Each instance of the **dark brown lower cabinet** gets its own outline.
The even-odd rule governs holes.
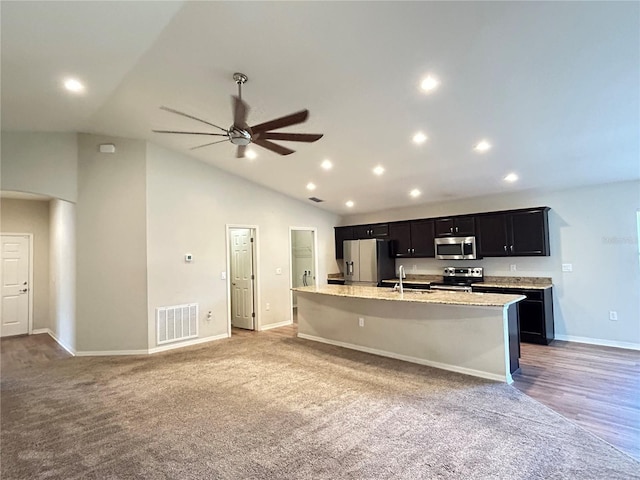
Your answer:
[[[503,288],[499,287],[472,286],[474,292],[494,293],[523,295],[527,297],[526,299],[521,301],[517,305],[520,328],[520,340],[524,342],[548,345],[555,337],[554,327],[553,308],[552,287],[544,289],[527,289],[507,287]]]

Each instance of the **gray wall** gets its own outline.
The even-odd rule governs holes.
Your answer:
[[[2,143],[1,190],[35,193],[65,200],[75,202],[77,197],[77,134],[71,133],[3,132],[1,136]]]
[[[226,334],[228,320],[227,281],[221,279],[220,273],[226,270],[226,225],[255,225],[258,229],[258,262],[257,269],[259,288],[257,311],[259,322],[262,327],[290,320],[289,273],[290,269],[289,226],[318,227],[320,279],[334,269],[333,226],[339,221],[337,216],[224,172],[214,167],[186,156],[148,143],[147,152],[147,238],[149,299],[148,310],[150,348],[155,345],[155,307],[195,302],[200,306],[200,337]],[[184,263],[184,253],[191,253],[194,259],[192,263]],[[207,311],[212,311],[213,320],[206,320]],[[276,274],[276,268],[282,268],[282,274]],[[265,310],[268,302],[271,309]]]
[[[75,353],[76,347],[76,229],[75,204],[57,199],[53,199],[49,201],[50,238],[49,245],[50,249],[49,286],[50,327],[55,338],[68,350]]]
[[[424,205],[342,218],[341,225],[470,213],[496,210],[542,206],[551,206],[549,219],[550,227],[551,257],[530,257],[498,258],[458,263],[467,266],[485,266],[485,275],[520,276],[551,276],[554,284],[554,308],[557,338],[636,348],[640,348],[640,271],[638,237],[637,212],[640,208],[640,182],[633,181],[556,191],[508,193],[471,199]],[[404,259],[395,261],[397,265],[404,264],[408,273],[440,273],[450,262],[432,259]],[[571,263],[574,269],[571,273],[562,272],[562,263]],[[618,321],[609,321],[610,310],[618,312]],[[510,272],[510,264],[516,264],[517,272]]]
[[[3,199],[0,201],[1,211],[0,219],[2,233],[31,233],[33,237],[33,282],[30,287],[33,298],[33,329],[49,328],[49,202],[36,200]]]
[[[82,352],[105,351],[147,351],[147,323],[146,318],[147,300],[146,201],[146,146],[144,141],[79,134],[79,157],[77,219],[77,351]],[[98,150],[99,143],[116,143],[116,154],[101,154]]]

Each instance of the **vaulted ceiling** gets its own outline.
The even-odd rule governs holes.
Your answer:
[[[2,2],[2,130],[89,132],[144,139],[189,155],[303,201],[312,195],[325,200],[319,207],[344,214],[523,189],[551,189],[640,178],[640,3],[632,2]],[[194,150],[188,148],[204,143],[201,138],[155,134],[152,129],[207,130],[206,126],[159,109],[162,104],[225,127],[232,123],[230,96],[238,91],[231,75],[241,71],[250,77],[243,89],[243,98],[250,106],[249,125],[308,108],[312,114],[307,122],[283,131],[325,133],[316,143],[286,143],[297,152],[283,157],[256,146],[257,159],[236,159],[233,145],[225,143]],[[82,94],[70,94],[61,86],[66,77],[75,77],[86,86]],[[440,85],[428,94],[419,85],[428,74],[438,78]],[[493,147],[482,153],[473,148],[483,138]],[[418,146],[411,139],[419,130],[429,138]],[[325,171],[319,164],[329,158],[334,168]],[[515,183],[503,181],[508,173],[518,174]],[[372,173],[376,165],[385,168],[382,176]],[[415,199],[408,194],[415,188],[422,193]],[[310,181],[317,186],[312,192],[306,189]]]

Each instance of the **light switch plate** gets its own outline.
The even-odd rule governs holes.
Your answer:
[[[568,263],[564,264],[562,264],[562,271],[565,272],[572,272],[572,264]]]
[[[276,268],[276,273],[277,275],[281,275],[282,273],[282,268]]]
[[[226,280],[227,277],[226,272],[227,271],[222,271],[220,275],[221,280]]]

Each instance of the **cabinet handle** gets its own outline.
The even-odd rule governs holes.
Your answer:
[[[407,250],[408,253],[411,253],[411,249],[409,247]]]
[[[510,245],[510,250],[512,254],[514,251],[514,249],[513,245]]]
[[[453,233],[453,227],[450,227],[450,233]]]
[[[505,252],[507,252],[507,247],[505,244],[503,247]]]
[[[455,230],[457,234],[459,231],[459,227],[455,227]]]
[[[412,248],[411,251],[412,249],[412,253],[415,253],[415,249]]]

